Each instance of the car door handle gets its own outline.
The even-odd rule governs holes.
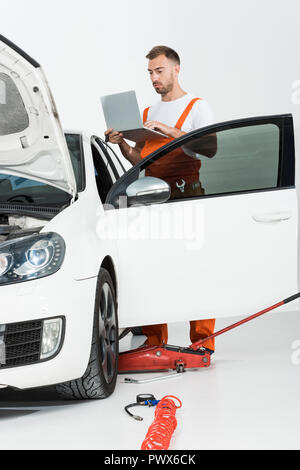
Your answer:
[[[292,213],[288,211],[279,211],[281,212],[265,213],[264,213],[252,215],[252,218],[257,222],[268,223],[277,222],[281,222],[289,219],[292,217]]]

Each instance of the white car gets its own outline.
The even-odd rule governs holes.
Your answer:
[[[295,156],[292,115],[282,115],[240,119],[199,129],[169,143],[126,172],[114,152],[98,137],[62,131],[53,99],[42,70],[38,63],[5,38],[0,38],[0,386],[24,389],[55,384],[62,396],[79,399],[107,397],[114,391],[118,369],[118,347],[119,329],[142,325],[251,314],[297,292],[297,245],[298,213],[295,183]],[[194,164],[201,161],[199,195],[190,198],[185,190],[186,165],[178,166],[177,197],[169,180],[149,176],[149,169],[166,162],[170,165],[178,147]],[[284,305],[281,310],[295,310],[295,303]]]

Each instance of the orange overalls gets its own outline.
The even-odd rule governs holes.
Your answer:
[[[179,191],[176,182],[183,180],[189,185],[195,183],[199,183],[199,171],[201,167],[201,161],[193,159],[184,153],[180,147],[174,151],[170,152],[160,159],[148,166],[146,170],[146,176],[153,176],[162,178],[170,184],[172,192]],[[146,344],[151,345],[160,345],[168,342],[168,328],[167,324],[157,324],[142,327],[143,334],[147,337]],[[193,342],[213,334],[215,325],[215,318],[206,320],[190,321],[190,340]],[[155,140],[146,141],[141,153],[141,158],[145,158],[151,153],[174,139],[172,138],[163,138]],[[188,105],[179,119],[175,127],[180,130],[184,123],[195,102],[200,98],[195,98]],[[214,351],[215,345],[213,338],[203,345]],[[143,120],[144,124],[147,120],[149,108],[144,111]]]

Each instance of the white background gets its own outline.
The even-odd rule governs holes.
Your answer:
[[[184,0],[127,0],[100,1],[92,0],[0,0],[0,31],[43,65],[56,101],[64,128],[88,129],[102,136],[105,126],[99,99],[101,95],[135,89],[142,109],[158,99],[148,76],[146,54],[154,45],[163,44],[176,48],[182,59],[181,83],[184,89],[204,98],[212,105],[217,122],[235,118],[293,112],[295,123],[297,160],[299,156],[300,106],[300,0]],[[143,410],[145,419],[141,427],[124,413],[123,406],[132,401],[137,393],[153,393],[160,398],[166,394],[178,394],[184,405],[178,416],[178,427],[171,449],[216,448],[299,448],[299,365],[291,362],[294,341],[299,339],[299,317],[296,311],[288,320],[281,314],[268,315],[217,340],[216,365],[206,371],[190,372],[184,377],[137,387],[121,384],[122,376],[118,379],[118,392],[104,402],[74,403],[48,402],[46,407],[37,405],[41,392],[24,404],[23,411],[5,410],[3,399],[12,400],[7,406],[23,405],[26,395],[14,396],[0,392],[2,429],[0,440],[4,448],[138,448],[153,417],[153,410]],[[183,344],[181,326],[176,325],[174,344]],[[218,319],[218,329],[232,322]]]
[[[0,0],[1,10],[1,33],[18,45],[42,64],[50,83],[65,128],[90,130],[101,136],[106,128],[99,99],[101,95],[135,89],[141,109],[150,105],[159,98],[153,89],[147,71],[147,61],[144,57],[154,45],[165,44],[177,50],[182,59],[181,82],[184,89],[204,98],[211,104],[217,122],[243,117],[293,112],[295,121],[298,156],[300,141],[298,137],[300,126],[300,33],[299,29],[300,9],[300,0],[209,0],[153,0],[149,2],[138,0],[115,0],[111,1],[95,0],[52,0],[48,2],[37,0]]]

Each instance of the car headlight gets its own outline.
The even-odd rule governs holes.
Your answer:
[[[65,253],[65,244],[63,238],[56,233],[43,233],[17,239],[0,244],[0,285],[17,283],[44,277],[52,274],[59,270],[63,262]]]

